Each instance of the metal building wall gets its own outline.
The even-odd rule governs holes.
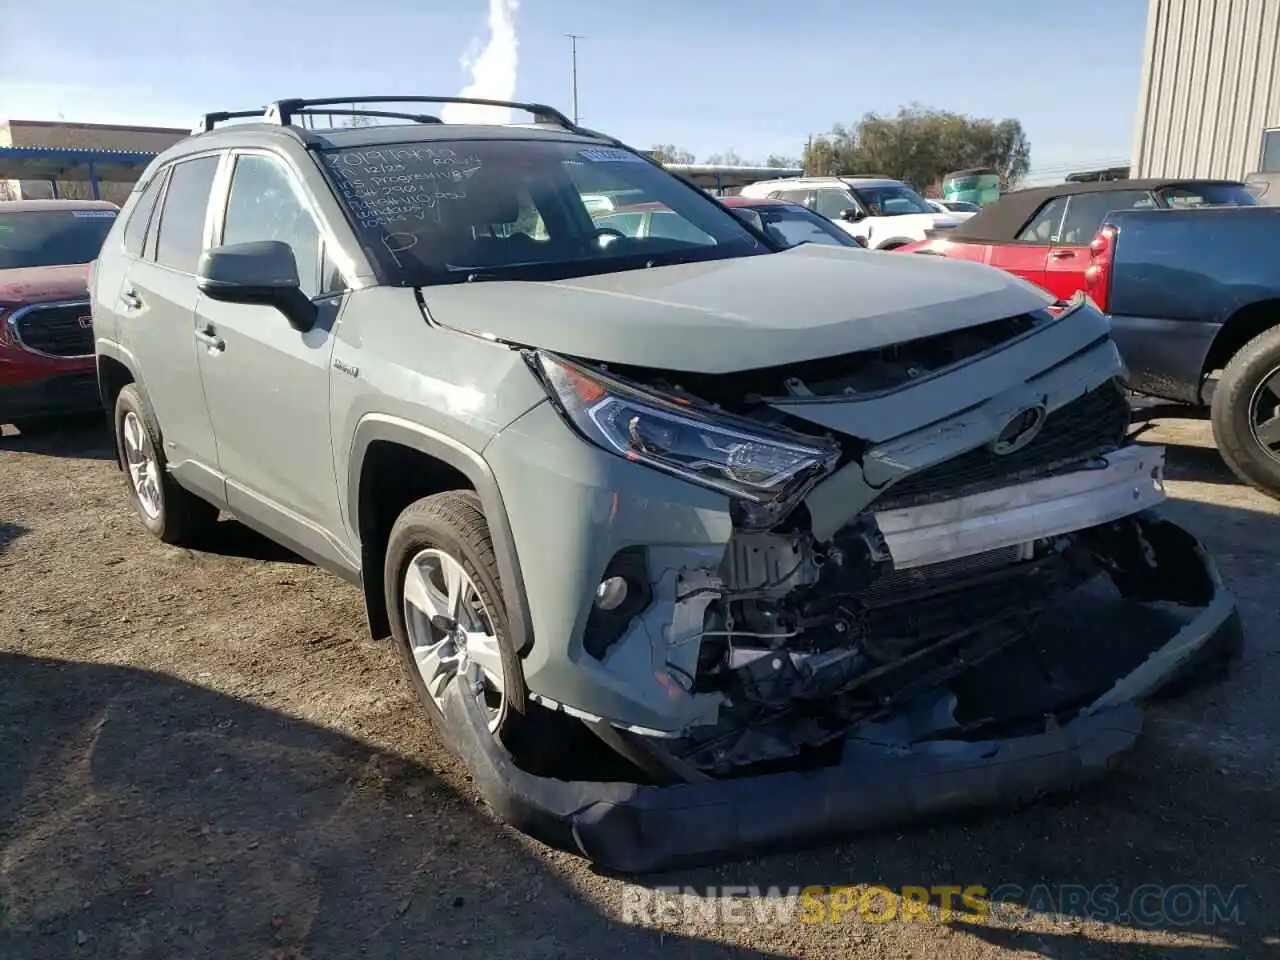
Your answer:
[[[1240,179],[1259,168],[1264,129],[1280,127],[1280,0],[1150,0],[1144,59],[1132,159],[1132,176],[1189,176]]]

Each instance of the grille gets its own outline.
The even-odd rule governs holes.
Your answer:
[[[1038,435],[1024,447],[1006,455],[998,455],[986,446],[978,448],[909,476],[892,486],[874,505],[874,509],[882,510],[950,499],[1035,479],[1068,469],[1111,450],[1122,443],[1130,421],[1130,411],[1121,386],[1114,379],[1050,414]]]
[[[1016,564],[1023,559],[1023,545],[1014,545],[974,555],[917,567],[891,571],[877,578],[863,591],[858,594],[859,601],[873,607],[913,601],[944,589],[958,579]]]
[[[13,323],[18,340],[30,351],[61,357],[87,356],[94,353],[94,338],[90,320],[90,309],[88,301],[29,306],[20,312]]]

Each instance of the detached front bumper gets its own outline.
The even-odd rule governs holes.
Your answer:
[[[747,850],[832,841],[865,830],[890,827],[967,808],[1016,805],[1101,778],[1136,741],[1143,721],[1139,703],[1169,689],[1201,681],[1238,656],[1244,642],[1239,614],[1210,560],[1197,545],[1194,552],[1214,590],[1197,615],[1071,720],[1017,736],[985,740],[941,739],[881,749],[862,741],[837,765],[817,770],[654,787],[623,783],[568,781],[531,775],[517,767],[489,734],[480,706],[455,683],[449,687],[445,712],[453,739],[484,798],[506,822],[549,844],[581,854],[605,869],[629,873],[651,872]]]

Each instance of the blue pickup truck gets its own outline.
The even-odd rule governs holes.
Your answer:
[[[1215,440],[1225,461],[1242,480],[1280,499],[1280,206],[1206,207],[1199,209],[1124,209],[1108,213],[1091,245],[1090,293],[1113,320],[1113,334],[1130,371],[1129,387],[1139,394],[1209,409]]]

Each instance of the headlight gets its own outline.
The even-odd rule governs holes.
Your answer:
[[[776,504],[779,508],[790,506],[811,484],[834,468],[841,452],[836,442],[812,439],[788,431],[772,430],[742,418],[646,390],[545,353],[538,353],[534,364],[562,412],[584,437],[610,452],[757,505]],[[761,522],[780,519],[780,510],[749,510]]]

